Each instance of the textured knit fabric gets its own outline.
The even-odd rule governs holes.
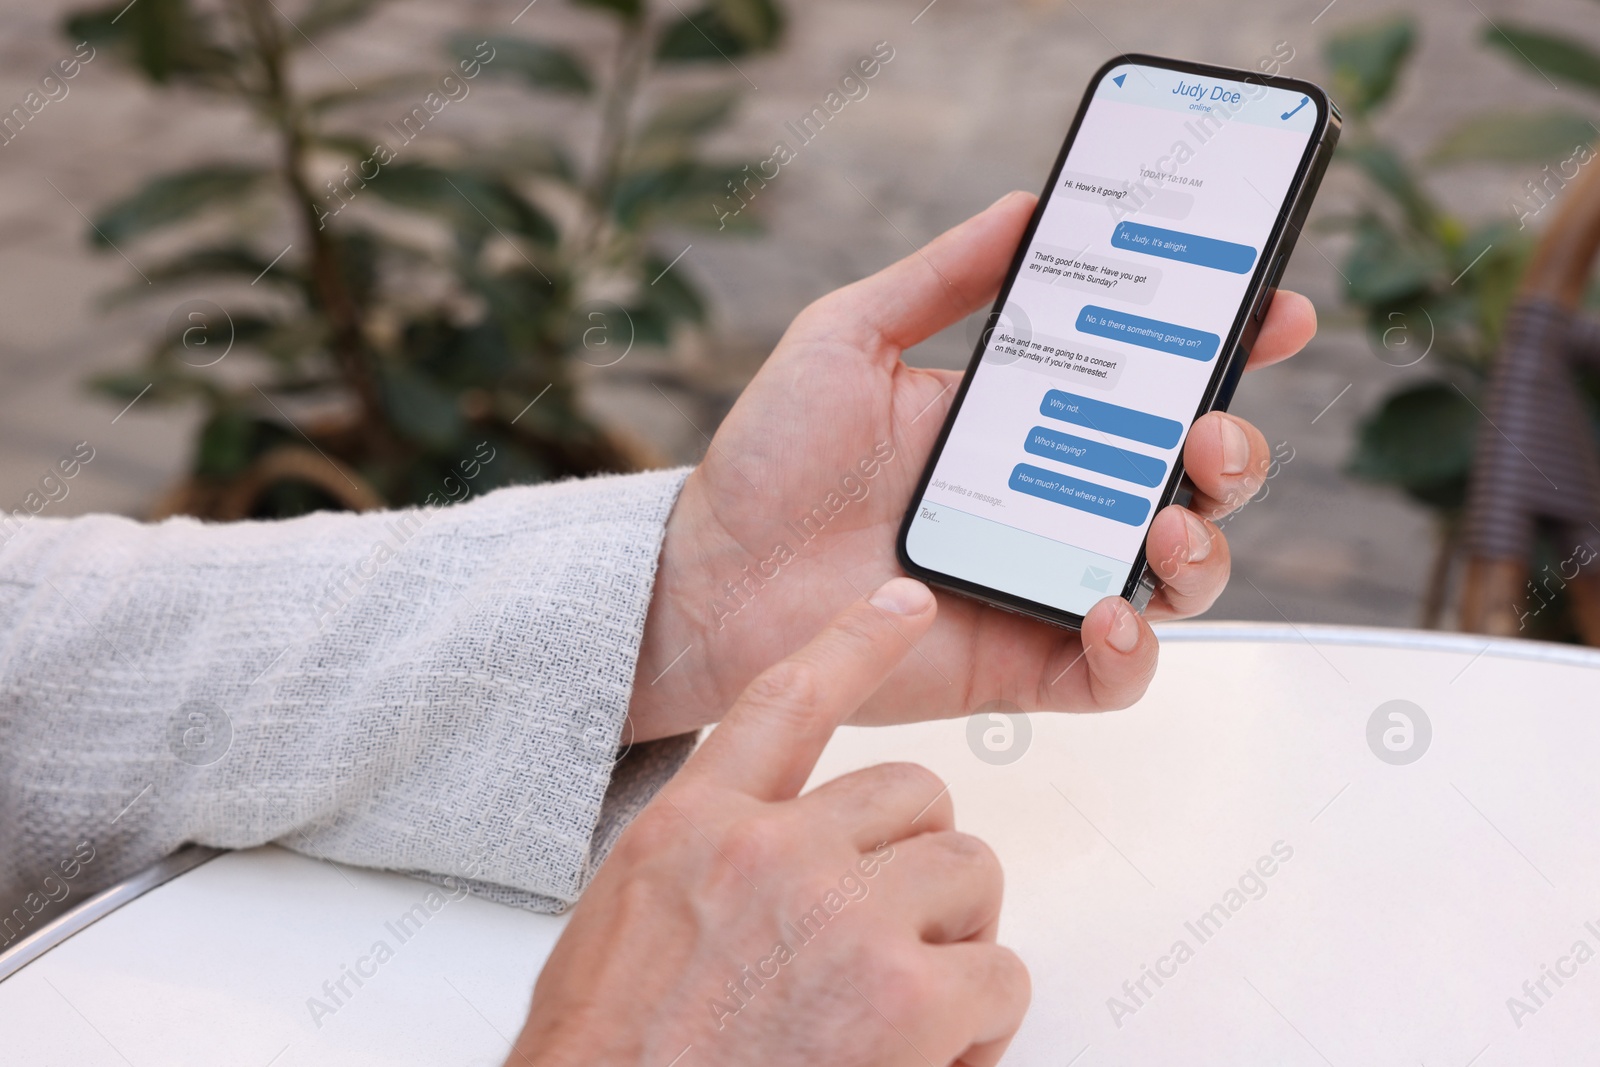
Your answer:
[[[624,824],[687,756],[692,736],[635,746],[617,762],[664,526],[686,473],[680,470],[501,490],[449,508],[218,525],[177,518],[154,526],[108,516],[23,522],[0,547],[0,901],[9,915],[22,896],[60,884],[70,861],[73,900],[138,870],[188,842],[238,849],[273,842],[317,857],[438,877],[459,877],[493,899],[550,912],[572,904]]]

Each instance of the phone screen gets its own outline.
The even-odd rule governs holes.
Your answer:
[[[922,569],[1080,616],[1105,595],[1122,593],[1140,557],[1146,532],[1164,492],[1176,488],[1176,468],[1188,431],[1253,308],[1243,307],[1323,121],[1318,101],[1300,92],[1133,62],[1106,68],[1097,82],[990,329],[904,537],[907,558]]]

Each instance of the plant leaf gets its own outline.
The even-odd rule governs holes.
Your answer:
[[[238,409],[225,408],[214,413],[202,426],[196,444],[193,472],[201,477],[220,481],[239,476],[257,455],[261,428],[257,419]]]
[[[161,227],[190,218],[208,208],[237,202],[256,191],[268,179],[269,171],[253,166],[214,164],[156,177],[134,194],[104,209],[94,220],[92,240],[103,248]]]
[[[157,392],[152,381],[153,372],[142,369],[109,372],[91,377],[88,383],[91,390],[116,400],[131,402],[149,392]],[[157,396],[151,399],[172,399]]]
[[[673,21],[662,32],[657,43],[656,58],[663,62],[688,62],[723,59],[771,49],[781,40],[784,24],[782,12],[772,0],[712,0],[708,4]]]
[[[1464,300],[1473,316],[1485,359],[1492,358],[1518,289],[1534,244],[1533,232],[1515,227],[1509,219],[1479,226],[1469,233],[1455,254],[1458,264],[1451,277],[1460,279],[1452,290],[1465,290]]]
[[[451,51],[460,59],[479,58],[484,72],[501,76],[518,76],[533,88],[584,95],[592,91],[593,82],[582,60],[568,49],[507,35],[492,35],[486,38],[458,34],[451,39]],[[481,59],[475,51],[485,42],[492,50],[489,59]]]
[[[1401,70],[1415,43],[1415,27],[1408,16],[1396,16],[1339,33],[1330,38],[1324,46],[1324,56],[1332,70],[1332,80],[1336,96],[1345,110],[1354,115],[1365,115],[1384,102],[1393,90]]]
[[[1436,507],[1459,506],[1464,494],[1480,415],[1464,395],[1450,384],[1435,381],[1401,390],[1387,397],[1359,428],[1355,451],[1347,469],[1358,479],[1399,487],[1418,500]]]
[[[141,0],[136,4],[117,3],[68,16],[63,25],[68,36],[113,50],[155,82],[163,85],[178,76],[203,76],[213,74],[235,65],[237,57],[209,36],[210,20],[192,10],[188,0]]]
[[[1575,112],[1556,109],[1537,113],[1498,112],[1471,118],[1447,134],[1431,149],[1430,158],[1438,162],[1485,161],[1542,163],[1572,154],[1579,146],[1586,146],[1600,138],[1600,132],[1590,118]]]
[[[741,202],[729,193],[728,183],[746,179],[746,165],[753,175],[756,165],[710,164],[691,161],[680,161],[666,165],[644,167],[624,173],[613,197],[612,210],[619,224],[629,229],[638,229],[651,222],[669,221],[693,225],[710,225],[719,221],[718,206],[729,212],[742,211]],[[761,184],[758,177],[752,183]]]
[[[363,79],[363,88],[334,90],[311,97],[305,103],[307,111],[316,114],[322,114],[347,106],[371,102],[378,97],[406,93],[422,94],[438,87],[439,75],[430,72],[415,71],[395,74],[369,80]]]
[[[231,275],[262,281],[273,280],[298,284],[300,279],[280,258],[276,264],[241,243],[196,249],[146,270],[146,274],[152,282],[175,281]]]
[[[610,11],[630,21],[637,20],[644,10],[642,0],[573,0],[577,5]]]
[[[289,34],[290,44],[305,43],[305,39],[357,22],[365,18],[382,0],[313,0],[308,9],[296,19],[296,25],[300,33]]]
[[[460,432],[463,422],[454,397],[424,376],[407,367],[389,364],[382,367],[379,379],[384,403],[391,421],[403,436],[428,448],[443,448],[451,444]]]
[[[675,96],[669,99],[653,113],[640,130],[639,137],[641,141],[690,138],[702,135],[723,124],[731,115],[739,101],[741,94],[737,89],[724,88]]]
[[[1367,305],[1391,302],[1419,295],[1427,291],[1437,278],[1442,268],[1438,261],[1399,236],[1380,220],[1372,217],[1356,229],[1357,237],[1343,268],[1349,299],[1358,304]]]
[[[438,384],[457,390],[469,387],[494,384],[514,367],[515,359],[508,346],[504,332],[491,316],[467,328],[458,327],[441,316],[431,315],[406,324],[402,344],[408,361]]]
[[[1600,55],[1566,37],[1560,37],[1538,30],[1517,26],[1503,21],[1497,24],[1491,23],[1484,31],[1484,42],[1503,51],[1547,79],[1563,80],[1592,91],[1600,92]]]
[[[1399,155],[1386,145],[1368,140],[1351,142],[1340,150],[1339,158],[1361,169],[1372,182],[1391,196],[1400,207],[1408,223],[1420,233],[1435,234],[1440,229],[1439,211]]]
[[[671,320],[655,303],[644,303],[624,309],[624,313],[628,318],[636,343],[645,346],[664,346],[669,343],[671,332]]]
[[[520,174],[547,174],[568,182],[576,181],[577,172],[563,146],[553,139],[536,134],[524,134],[510,138],[482,156],[487,169]]]
[[[361,135],[342,133],[316,133],[309,136],[308,142],[317,147],[348,157],[352,161],[361,161],[372,155],[376,148],[373,138]]]
[[[752,51],[774,48],[781,38],[785,24],[783,11],[774,0],[713,0],[712,7],[726,24]]]
[[[460,231],[475,233],[490,230],[500,230],[524,236],[544,245],[551,245],[557,240],[557,231],[550,219],[503,180],[466,171],[448,170],[425,164],[394,164],[383,169],[367,186],[394,204],[446,217]]]
[[[641,296],[642,304],[658,313],[667,321],[682,319],[698,323],[706,321],[707,309],[703,299],[685,271],[684,262],[680,259],[675,265],[669,259],[651,254],[642,263],[643,275],[647,282]]]
[[[664,63],[705,61],[742,55],[746,50],[742,42],[729,30],[712,9],[703,9],[681,17],[670,24],[660,33],[655,54],[657,60]]]
[[[181,373],[180,367],[203,368],[242,348],[259,344],[279,328],[279,323],[263,316],[244,312],[229,314],[225,311],[228,316],[225,323],[196,324],[186,329],[182,322],[172,324],[171,332],[163,338],[151,356],[151,365]]]
[[[161,405],[201,398],[209,402],[219,400],[222,394],[214,377],[181,368],[145,366],[127,371],[111,372],[90,378],[87,383],[90,391],[115,400],[122,406],[142,396],[141,404]]]
[[[148,297],[155,291],[169,285],[227,277],[260,281],[265,289],[269,283],[300,287],[307,281],[286,258],[269,267],[270,260],[241,243],[198,248],[157,264],[143,268],[143,277],[106,295],[103,305],[112,307]]]

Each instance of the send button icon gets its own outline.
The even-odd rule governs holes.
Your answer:
[[[1095,566],[1086,566],[1080,581],[1081,586],[1095,592],[1108,593],[1113,576],[1113,572],[1109,569]]]

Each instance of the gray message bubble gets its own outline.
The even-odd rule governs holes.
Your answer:
[[[1165,187],[1164,181],[1143,176],[1138,182],[1114,180],[1082,172],[1064,171],[1057,194],[1067,198],[1105,205],[1117,220],[1137,214],[1180,220],[1191,214],[1195,203],[1193,194]]]
[[[1079,251],[1048,245],[1035,245],[1019,276],[1034,281],[1110,297],[1133,304],[1146,305],[1152,301],[1163,278],[1161,269],[1151,265],[1085,251]]]
[[[1035,334],[1026,342],[1022,337],[997,330],[991,342],[991,350],[1004,353],[1008,361],[1024,368],[1071,382],[1075,388],[1110,389],[1116,385],[1124,369],[1128,357],[1122,354],[1073,341]]]

